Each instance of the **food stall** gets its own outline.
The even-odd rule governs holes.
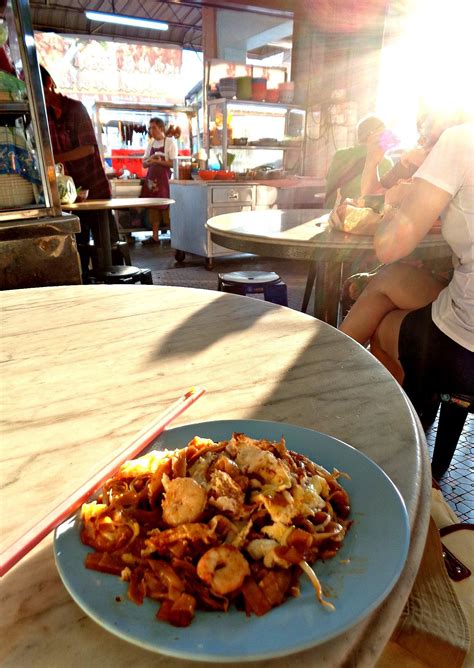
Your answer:
[[[223,213],[258,210],[273,208],[313,207],[319,204],[315,194],[324,190],[324,180],[302,177],[306,131],[306,110],[293,102],[293,83],[285,81],[285,71],[281,68],[265,68],[213,60],[206,63],[202,102],[204,125],[202,133],[209,169],[198,172],[193,181],[170,181],[171,196],[176,202],[171,212],[171,241],[177,261],[183,261],[187,252],[205,257],[206,267],[211,268],[213,257],[235,253],[213,243],[204,226],[208,218]],[[238,76],[222,76],[230,71]]]
[[[167,105],[144,105],[100,102],[94,105],[92,116],[100,153],[110,178],[112,197],[140,197],[142,181],[147,171],[142,164],[145,150],[149,140],[148,125],[151,118],[155,116],[162,118],[167,128],[171,126],[180,128],[180,135],[178,139],[178,158],[173,170],[175,174],[190,172],[191,155],[197,148],[193,142],[193,124],[195,124],[196,110],[191,106]],[[143,229],[138,211],[133,221],[129,211],[119,211],[119,222],[122,231]]]

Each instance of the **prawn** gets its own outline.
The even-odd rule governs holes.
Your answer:
[[[236,547],[229,545],[222,545],[208,550],[200,559],[197,565],[197,574],[205,583],[209,585],[213,593],[223,596],[236,590],[241,587],[245,579],[250,573],[249,565],[246,559]]]
[[[163,520],[170,526],[175,527],[182,524],[195,522],[200,516],[205,508],[207,500],[207,494],[205,489],[198,483],[194,479],[185,477],[186,478],[176,478],[170,481],[165,482],[166,493],[162,502]]]

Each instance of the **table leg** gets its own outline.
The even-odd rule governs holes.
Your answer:
[[[102,270],[107,270],[108,267],[112,266],[112,257],[108,211],[97,211],[97,224],[99,239],[99,260]]]
[[[314,309],[314,316],[337,328],[342,272],[342,262],[330,261],[332,262],[319,262],[317,271],[318,279],[315,290]]]
[[[313,287],[315,285],[317,270],[317,262],[314,260],[310,260],[309,265],[308,274],[304,294],[301,308],[301,312],[306,313],[310,298]]]

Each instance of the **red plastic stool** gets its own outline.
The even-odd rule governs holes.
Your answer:
[[[287,286],[275,272],[249,271],[240,271],[221,274],[218,275],[218,290],[226,292],[245,296],[249,294],[263,293],[265,301],[288,307]]]

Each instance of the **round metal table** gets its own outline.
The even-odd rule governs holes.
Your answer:
[[[191,385],[203,385],[208,393],[173,424],[217,419],[259,419],[290,423],[327,433],[350,444],[376,461],[393,480],[405,501],[409,515],[411,538],[407,561],[398,582],[380,607],[338,638],[296,655],[264,662],[276,668],[353,665],[372,666],[394,630],[411,589],[423,553],[430,511],[430,470],[424,435],[399,385],[367,351],[333,327],[299,312],[258,300],[212,291],[174,287],[89,285],[4,291],[0,295],[0,304],[6,317],[1,332],[1,383],[8,390],[0,393],[1,435],[6,446],[0,450],[1,473],[2,543],[3,549],[75,489]],[[42,667],[48,665],[120,666],[189,668],[207,665],[157,655],[112,636],[84,614],[64,588],[55,567],[50,535],[2,578],[2,598],[9,613],[3,616],[2,665]]]
[[[99,243],[101,259],[101,269],[105,271],[112,266],[112,258],[110,234],[107,212],[113,210],[131,208],[151,208],[159,206],[175,204],[175,200],[166,198],[125,198],[115,198],[100,200],[87,200],[70,204],[62,204],[62,209],[79,213],[94,211],[100,212],[97,218],[98,229],[99,233]]]
[[[332,229],[328,225],[329,211],[306,209],[282,210],[273,209],[269,210],[223,214],[209,219],[206,226],[214,242],[231,249],[264,256],[309,261],[308,277],[302,311],[305,311],[313,285],[316,280],[314,311],[315,316],[332,325],[336,325],[342,280],[346,266],[355,266],[363,262],[377,262],[373,247],[373,237],[342,233]],[[451,256],[451,250],[439,232],[426,236],[411,255],[410,259],[432,260]]]

